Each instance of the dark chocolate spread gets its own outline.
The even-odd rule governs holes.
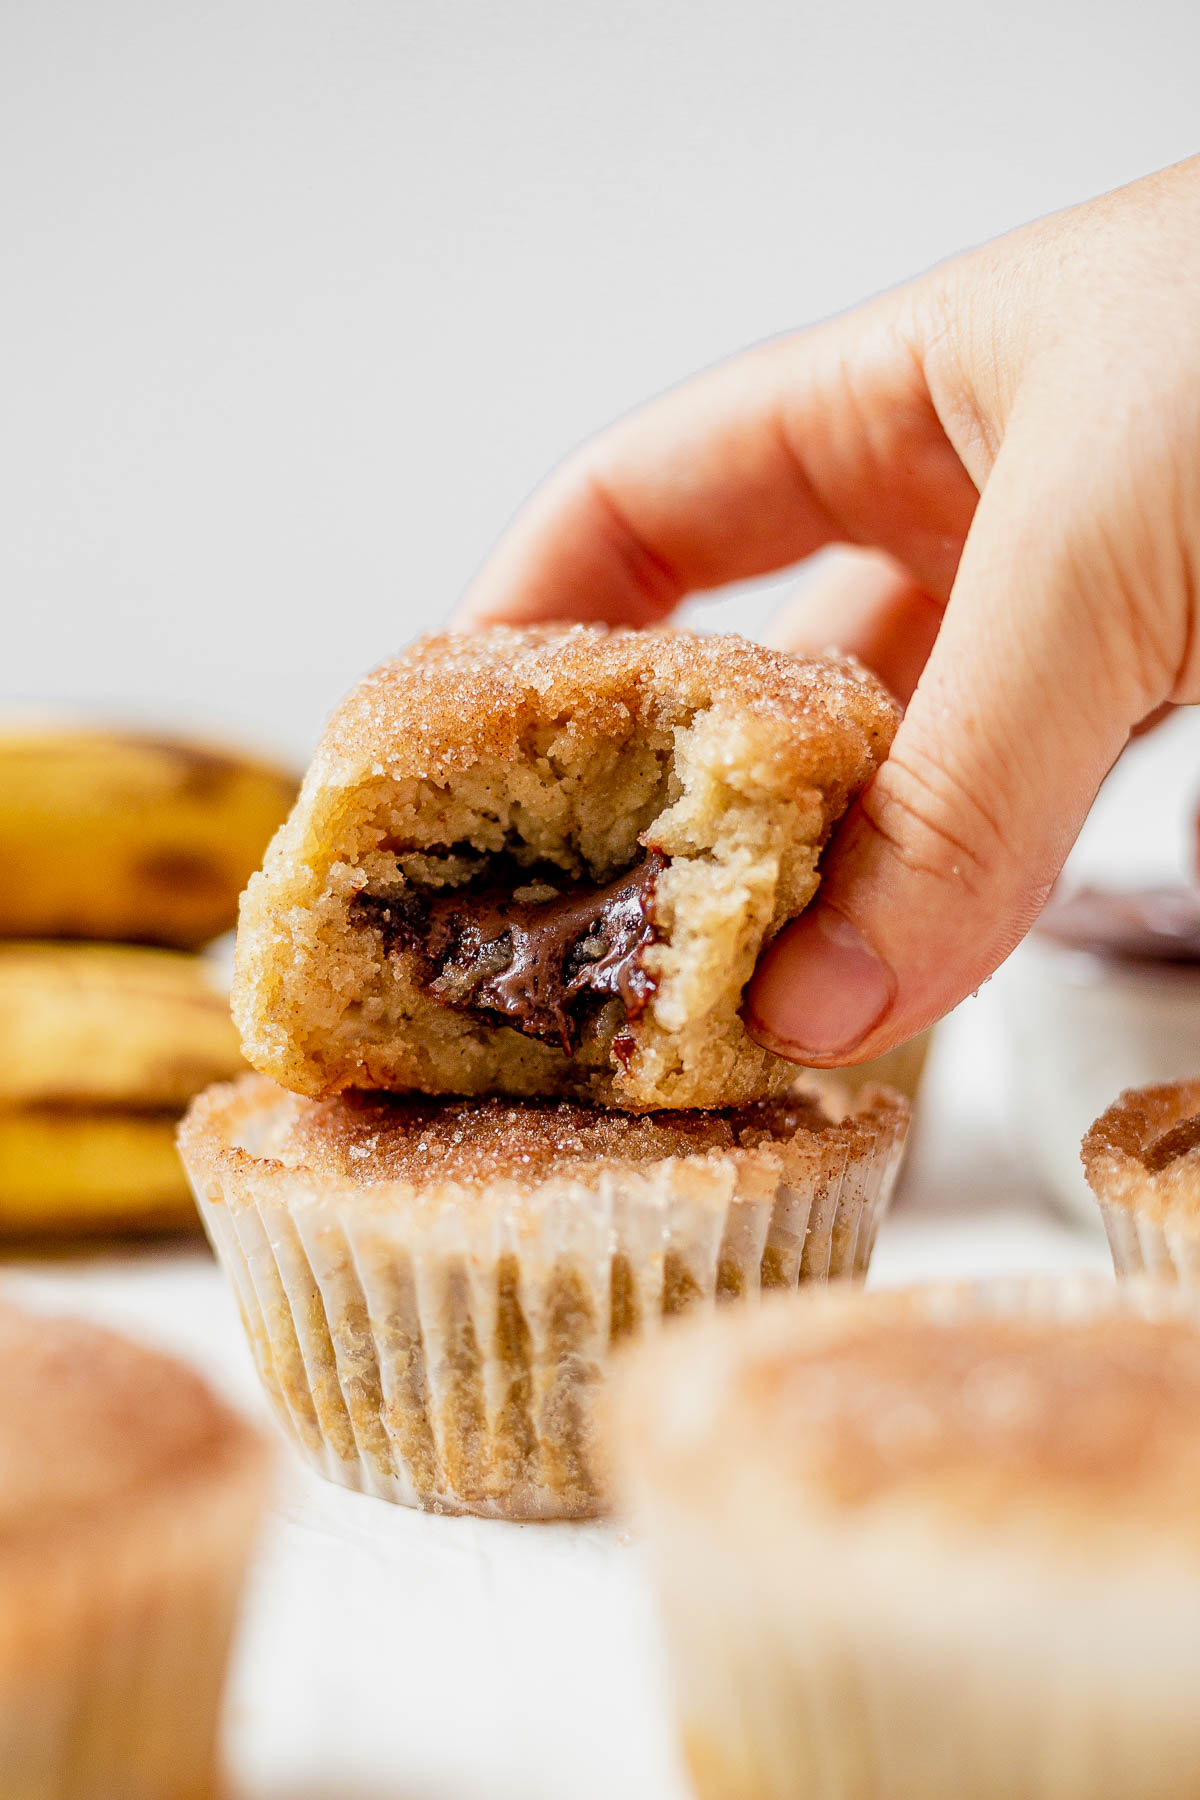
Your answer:
[[[1068,947],[1117,960],[1175,963],[1200,962],[1200,892],[1181,886],[1126,891],[1085,888],[1050,902],[1036,928],[1037,935]]]
[[[623,1003],[626,1021],[639,1018],[656,986],[643,964],[644,951],[655,941],[653,893],[668,858],[651,850],[633,867],[604,886],[575,882],[543,900],[514,900],[513,891],[544,879],[544,872],[510,867],[507,880],[497,881],[495,861],[482,882],[443,890],[411,882],[392,896],[361,892],[352,904],[352,912],[381,931],[386,953],[408,951],[417,955],[426,989],[444,1005],[478,1015],[495,1014],[526,1034],[559,1043],[568,1055],[577,1047],[584,1019],[597,1005],[615,997]]]
[[[1200,1114],[1185,1118],[1166,1130],[1150,1143],[1144,1156],[1144,1164],[1148,1173],[1157,1174],[1181,1157],[1200,1147]]]

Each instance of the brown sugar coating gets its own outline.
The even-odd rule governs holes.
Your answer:
[[[902,1318],[848,1332],[829,1343],[767,1362],[744,1384],[743,1401],[764,1411],[790,1442],[802,1445],[811,1476],[846,1506],[865,1504],[893,1489],[931,1484],[989,1510],[1007,1508],[1013,1492],[1030,1486],[1120,1503],[1191,1508],[1200,1472],[1200,1332],[1194,1322],[1153,1322],[1131,1314],[1069,1323],[1006,1318],[951,1322]]]
[[[751,1471],[768,1466],[772,1484],[817,1506],[855,1514],[893,1503],[964,1525],[1016,1528],[1024,1521],[1057,1533],[1154,1527],[1200,1549],[1200,1517],[1194,1501],[1200,1479],[1200,1309],[1166,1303],[1158,1290],[1130,1298],[1097,1282],[1087,1285],[1087,1302],[1055,1304],[1052,1284],[1033,1285],[1028,1299],[1000,1305],[985,1290],[917,1290],[868,1296],[829,1293],[789,1307],[774,1305],[739,1335],[718,1320],[705,1336],[653,1350],[659,1366],[642,1368],[636,1388],[627,1397],[638,1444],[650,1433],[651,1454],[665,1459],[671,1479],[703,1490],[722,1456]],[[688,1393],[703,1389],[715,1398],[689,1413]],[[677,1417],[693,1418],[688,1430],[671,1428]]]
[[[290,1089],[318,1097],[347,1087],[457,1094],[560,1095],[633,1111],[743,1104],[789,1086],[792,1069],[749,1039],[741,1019],[742,993],[764,946],[816,893],[819,854],[837,820],[887,752],[898,714],[879,684],[850,661],[796,659],[737,638],[574,626],[428,637],[366,679],[331,719],[295,810],[244,899],[233,1000],[248,1060]]]
[[[1170,1219],[1174,1226],[1200,1228],[1200,1078],[1126,1091],[1093,1125],[1084,1138],[1081,1152],[1087,1178],[1102,1207],[1140,1215],[1150,1220]]]
[[[896,711],[880,686],[849,660],[796,658],[731,635],[545,626],[426,636],[364,679],[330,720],[317,760],[327,766],[380,763],[393,773],[445,778],[486,757],[517,758],[529,733],[561,720],[582,736],[619,737],[634,725],[675,724],[697,709],[717,709],[736,717],[751,709],[756,719],[776,729],[780,755],[818,774],[825,787],[844,791],[857,782],[865,749],[891,740]]]
[[[0,1552],[14,1552],[27,1535],[69,1528],[77,1520],[150,1504],[193,1473],[203,1477],[234,1453],[259,1457],[252,1436],[191,1372],[172,1361],[80,1320],[36,1316],[0,1301],[0,1363],[5,1371],[0,1387]]]
[[[495,1181],[532,1182],[601,1167],[645,1165],[670,1158],[727,1154],[767,1144],[787,1145],[799,1131],[829,1132],[832,1123],[814,1094],[802,1093],[723,1112],[680,1111],[646,1115],[626,1115],[569,1102],[537,1101],[516,1105],[499,1100],[445,1102],[352,1094],[293,1108],[290,1123],[271,1146],[283,1162],[297,1162],[335,1180],[485,1187]]]

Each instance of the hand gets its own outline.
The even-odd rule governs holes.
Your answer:
[[[819,898],[768,950],[747,993],[746,1022],[760,1042],[803,1063],[834,1064],[871,1058],[933,1021],[986,979],[1034,921],[1107,771],[1138,724],[1163,703],[1200,700],[1200,157],[967,255],[841,319],[740,355],[625,420],[572,456],[524,510],[474,584],[458,623],[578,618],[642,624],[664,619],[686,594],[782,568],[831,543],[846,545],[782,617],[779,642],[801,651],[835,644],[859,654],[909,705],[889,758],[829,846]]]

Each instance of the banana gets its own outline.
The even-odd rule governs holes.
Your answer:
[[[173,1142],[178,1114],[195,1091],[244,1067],[226,998],[206,958],[167,950],[116,944],[0,942],[0,1234],[147,1228],[193,1224],[195,1215]]]
[[[188,740],[109,730],[0,723],[0,936],[116,939],[196,949],[234,926],[239,895],[296,795],[293,777],[261,761]]]
[[[182,953],[127,945],[58,943],[0,942],[0,1107],[39,1105],[181,1110],[193,1093],[214,1080],[226,1079],[243,1066],[226,996],[206,959]]]
[[[52,1233],[72,1235],[101,1231],[180,1229],[197,1225],[196,1213],[175,1147],[176,1116],[172,1113],[66,1108],[0,1108],[0,1234],[7,1236]]]

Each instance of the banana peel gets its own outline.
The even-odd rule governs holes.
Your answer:
[[[201,946],[234,926],[239,895],[296,795],[297,784],[289,774],[264,762],[189,740],[123,731],[0,723],[0,936],[111,939],[192,949]]]

